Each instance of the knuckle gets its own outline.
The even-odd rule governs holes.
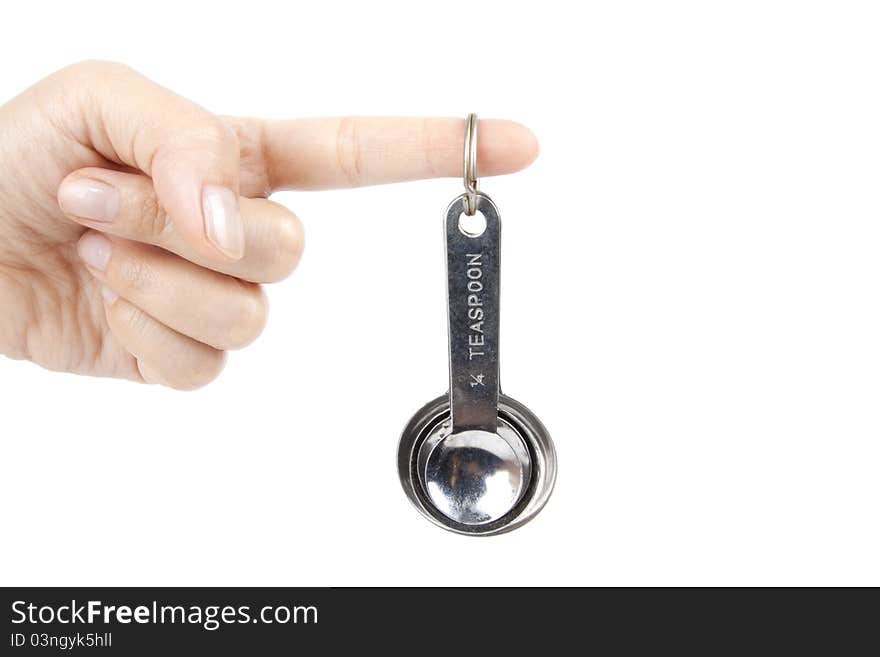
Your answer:
[[[233,311],[227,322],[222,339],[220,343],[224,349],[239,349],[249,344],[259,336],[266,324],[268,316],[268,303],[265,293],[259,285],[241,283],[246,287],[245,293],[240,295],[238,302],[231,306]]]
[[[96,59],[85,59],[66,66],[59,71],[80,75],[91,75],[98,72],[109,71],[123,71],[128,72],[133,69],[124,64],[116,61]]]
[[[352,186],[359,186],[362,177],[361,170],[361,155],[358,137],[358,124],[356,119],[348,117],[340,119],[336,137],[336,155],[339,168]]]
[[[87,117],[98,113],[99,95],[94,81],[99,78],[103,87],[116,85],[136,74],[132,68],[118,62],[90,59],[80,61],[57,70],[33,87],[39,93],[44,91],[44,98],[58,97],[63,106],[77,109]]]
[[[196,106],[187,117],[181,117],[181,127],[174,132],[174,139],[170,138],[159,144],[146,167],[150,172],[158,167],[166,170],[168,176],[176,176],[182,168],[189,167],[194,157],[201,162],[205,154],[223,161],[238,161],[240,150],[239,140],[234,130],[227,125],[218,117],[208,114]]]
[[[124,342],[129,344],[132,340],[135,345],[147,344],[155,340],[157,335],[157,325],[155,320],[132,304],[120,299],[109,307],[107,314],[108,325],[113,332],[125,337]],[[149,383],[158,382],[161,377],[157,376],[155,368],[149,367],[149,374],[138,357],[138,367],[144,380]],[[135,349],[136,355],[140,349]]]
[[[239,140],[236,132],[218,117],[210,115],[208,116],[200,116],[198,121],[189,128],[189,134],[196,143],[212,149],[233,151],[237,157],[240,150]]]
[[[253,191],[256,196],[268,197],[272,190],[272,183],[268,166],[267,146],[264,123],[253,119],[226,116],[221,118],[224,122],[234,133],[239,145],[240,169],[242,188],[247,188]]]
[[[141,201],[139,210],[140,214],[140,228],[145,238],[155,243],[163,243],[168,236],[171,226],[167,213],[159,202],[157,197],[153,193],[148,193],[143,196]]]
[[[121,78],[127,78],[137,74],[133,69],[122,63],[108,60],[86,59],[67,66],[57,71],[50,77],[79,86],[84,82],[92,83],[96,78],[100,78],[105,84],[112,83]]]
[[[146,290],[156,285],[156,273],[153,267],[143,259],[135,257],[123,257],[116,260],[112,273],[113,282],[122,292],[135,293]]]
[[[218,117],[212,116],[204,122],[200,129],[201,134],[206,138],[217,143],[223,143],[231,141],[238,144],[238,138],[234,130],[233,130]]]
[[[127,326],[127,332],[142,337],[149,337],[154,327],[151,318],[132,304],[118,301],[111,306],[110,313],[117,323]]]

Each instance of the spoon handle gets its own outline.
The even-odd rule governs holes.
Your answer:
[[[454,200],[447,209],[445,224],[447,255],[450,391],[452,433],[470,430],[496,431],[498,422],[499,372],[499,299],[500,267],[500,220],[497,208],[488,196],[476,191],[476,211],[485,218],[485,229],[479,234],[464,231],[460,224],[467,200],[467,193]]]

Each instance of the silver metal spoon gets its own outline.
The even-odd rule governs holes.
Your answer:
[[[541,509],[552,491],[556,470],[555,450],[546,429],[525,406],[501,394],[499,377],[500,279],[500,216],[490,197],[478,191],[476,165],[476,115],[470,115],[466,123],[464,158],[464,193],[449,205],[444,223],[447,260],[447,292],[450,380],[448,398],[438,398],[418,411],[404,431],[397,456],[401,481],[412,502],[435,523],[458,533],[485,535],[503,532],[523,524]]]

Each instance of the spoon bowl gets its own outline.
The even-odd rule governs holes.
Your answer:
[[[553,489],[556,476],[556,453],[548,431],[530,409],[504,394],[499,397],[498,432],[469,431],[452,434],[448,394],[441,396],[428,403],[414,415],[402,433],[398,449],[398,467],[401,483],[409,499],[422,514],[437,525],[456,533],[474,536],[489,536],[509,531],[529,521],[546,503]]]
[[[482,525],[499,519],[511,511],[519,500],[528,483],[531,469],[528,451],[521,438],[508,426],[502,426],[498,433],[477,430],[449,433],[448,428],[438,442],[425,444],[422,448],[424,468],[421,473],[427,495],[439,511],[456,522],[469,525]]]

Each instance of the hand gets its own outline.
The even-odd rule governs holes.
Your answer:
[[[86,62],[58,71],[0,108],[0,353],[33,361],[50,369],[160,383],[182,389],[196,388],[214,379],[223,367],[225,350],[243,347],[259,334],[266,320],[266,300],[260,285],[284,278],[295,268],[304,244],[300,222],[292,212],[266,198],[273,190],[345,187],[460,174],[463,124],[460,119],[345,118],[274,121],[216,116],[116,63]],[[526,167],[537,155],[537,143],[527,128],[510,121],[481,121],[478,159],[480,175],[508,173]]]

